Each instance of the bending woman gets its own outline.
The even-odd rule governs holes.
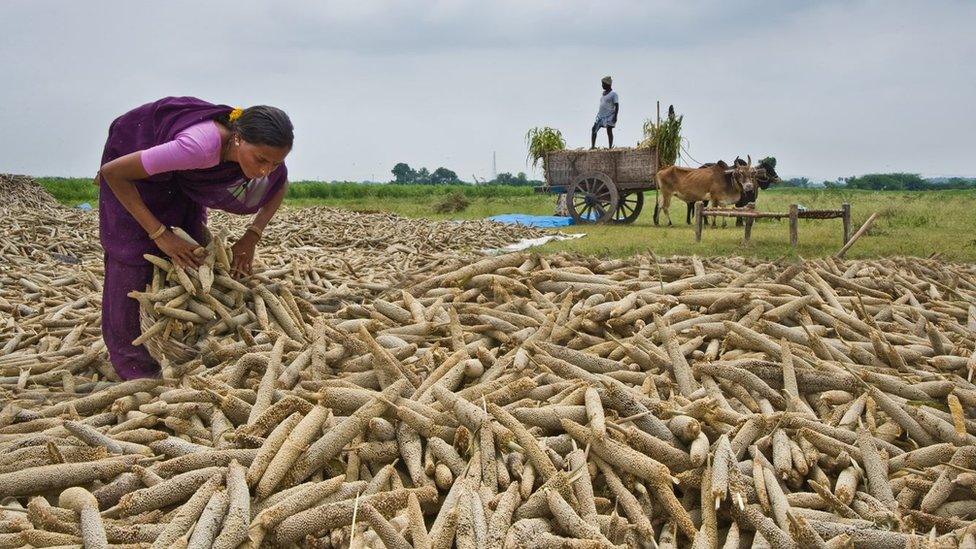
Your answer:
[[[293,127],[287,115],[279,109],[261,105],[242,110],[189,97],[169,97],[137,108],[112,121],[99,175],[100,193],[99,201],[100,237],[104,252],[105,276],[103,288],[102,332],[113,367],[122,379],[159,376],[160,368],[144,347],[130,344],[140,335],[139,303],[126,295],[133,290],[143,291],[152,277],[152,266],[142,257],[147,253],[167,256],[179,267],[196,268],[202,260],[193,254],[193,247],[167,228],[181,227],[198,241],[202,241],[208,207],[236,214],[256,214],[253,223],[233,246],[232,268],[240,274],[250,274],[256,243],[283,200],[287,187],[287,171],[284,161],[293,145]]]

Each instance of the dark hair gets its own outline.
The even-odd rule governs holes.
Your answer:
[[[232,131],[237,133],[245,141],[253,144],[287,148],[292,148],[294,137],[293,126],[287,114],[274,106],[258,105],[244,109],[241,115],[233,121],[230,120],[230,113],[218,117],[217,121],[225,125]]]

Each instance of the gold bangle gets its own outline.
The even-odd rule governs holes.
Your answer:
[[[148,235],[151,240],[155,240],[162,236],[167,229],[166,224],[161,224],[158,229],[154,231]]]
[[[258,228],[254,225],[252,225],[247,228],[247,231],[253,232],[255,234],[260,238],[263,237],[263,231]]]

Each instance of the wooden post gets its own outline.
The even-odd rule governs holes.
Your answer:
[[[843,229],[843,244],[847,244],[850,239],[851,235],[851,207],[850,203],[843,203],[841,209],[842,213]]]
[[[752,230],[752,226],[754,221],[754,217],[746,217],[744,220],[744,242],[749,242],[751,239]],[[746,205],[746,210],[753,211],[755,208],[755,203],[750,203]]]
[[[702,238],[702,233],[704,221],[703,212],[704,206],[704,202],[699,201],[695,203],[695,239],[696,243],[700,243]]]
[[[791,246],[795,249],[798,245],[798,204],[791,204],[789,211],[789,225]]]
[[[878,214],[874,212],[835,256],[840,259],[843,259],[845,253],[852,247],[854,243],[866,233],[875,220]]]

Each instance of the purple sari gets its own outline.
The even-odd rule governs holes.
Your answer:
[[[151,279],[152,267],[142,256],[147,253],[161,255],[161,252],[145,231],[120,202],[105,181],[101,178],[99,202],[100,237],[105,253],[105,276],[102,321],[103,336],[114,368],[123,379],[158,375],[159,367],[144,348],[130,344],[140,333],[138,302],[126,296],[132,290],[143,290]],[[149,210],[165,225],[181,227],[198,240],[202,240],[208,207],[238,214],[254,214],[287,184],[287,168],[283,165],[270,173],[266,185],[247,181],[239,165],[233,162],[223,162],[211,168],[163,173],[133,182]],[[119,157],[173,140],[177,133],[199,122],[214,119],[231,111],[230,106],[213,104],[191,97],[169,97],[139,107],[112,121],[102,158],[102,165]],[[264,192],[258,196],[251,191]]]

